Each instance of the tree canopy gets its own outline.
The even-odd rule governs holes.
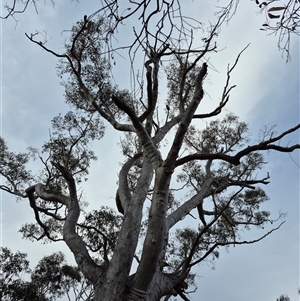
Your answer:
[[[91,286],[82,280],[82,276],[78,268],[66,264],[64,255],[60,252],[42,258],[33,271],[29,267],[29,263],[26,253],[17,252],[14,254],[11,250],[6,247],[2,247],[0,256],[1,260],[0,266],[1,268],[1,280],[0,292],[1,300],[6,301],[14,300],[17,301],[51,301],[66,295],[73,300],[91,300],[92,295]],[[30,280],[26,279],[26,275],[30,276]]]
[[[192,16],[186,16],[179,1],[139,1],[129,1],[121,5],[118,1],[104,1],[95,13],[83,17],[70,29],[62,52],[52,49],[47,38],[38,31],[26,34],[27,39],[59,60],[57,71],[65,90],[65,97],[70,110],[53,118],[49,138],[40,149],[29,147],[28,151],[20,153],[9,150],[4,138],[0,138],[0,173],[6,180],[1,189],[22,199],[28,199],[36,221],[23,225],[21,229],[24,238],[45,242],[64,241],[73,254],[80,271],[87,281],[93,285],[96,300],[170,300],[174,295],[188,301],[188,295],[196,286],[194,268],[197,264],[217,259],[221,248],[258,242],[279,228],[283,222],[281,213],[274,217],[263,207],[268,198],[263,188],[271,180],[268,172],[262,170],[266,162],[264,153],[271,151],[290,153],[300,148],[298,143],[284,144],[280,142],[300,129],[300,123],[278,134],[273,127],[266,127],[257,139],[251,139],[248,124],[240,120],[238,116],[225,110],[235,85],[231,83],[231,77],[248,46],[240,50],[235,59],[228,67],[220,99],[209,107],[204,106],[206,94],[205,88],[210,70],[215,69],[209,58],[219,54],[218,38],[221,28],[236,12],[236,2],[230,1],[227,6],[219,7],[215,19],[207,25]],[[115,200],[119,213],[105,205],[91,212],[85,212],[86,204],[80,189],[87,179],[91,164],[97,164],[96,150],[92,149],[92,142],[101,140],[110,128],[120,133],[121,164],[118,176]],[[117,56],[127,57],[131,67],[131,87],[123,88],[116,72]],[[262,230],[260,237],[250,240],[243,238],[243,231],[253,228]],[[117,37],[123,26],[128,26],[128,40],[123,44],[119,45]],[[39,160],[41,168],[37,174],[28,168],[32,160]],[[55,292],[65,288],[55,278],[51,283]],[[7,14],[12,16],[17,12],[15,2]],[[193,221],[189,225],[180,222],[188,219]],[[272,229],[264,231],[266,225],[273,225]],[[42,274],[42,263],[37,273]],[[201,33],[201,40],[194,38]],[[197,121],[204,121],[205,127]],[[24,8],[31,2],[27,1]]]

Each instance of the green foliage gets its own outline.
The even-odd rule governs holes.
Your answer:
[[[78,233],[82,236],[86,244],[90,250],[99,256],[101,261],[107,261],[112,254],[116,244],[119,232],[122,222],[122,217],[109,207],[103,206],[98,210],[94,210],[85,215],[85,219],[78,229]]]
[[[8,248],[2,247],[0,256],[1,268],[0,299],[4,301],[51,301],[68,294],[71,289],[74,290],[82,281],[82,275],[77,268],[66,264],[64,255],[60,252],[45,257],[41,259],[33,271],[29,267],[29,262],[27,259],[27,254],[19,252],[19,251],[14,254]],[[26,274],[31,277],[29,282],[23,279]],[[87,291],[90,290],[86,286]]]
[[[26,259],[28,254],[19,252],[19,251],[14,254],[7,248],[2,246],[0,255],[1,271],[4,277],[2,278],[10,279],[8,278],[17,277],[22,272],[28,273],[30,272],[29,265],[29,261]]]
[[[71,35],[65,45],[66,51],[66,55],[68,55],[69,60],[61,60],[60,64],[57,69],[59,76],[63,79],[62,83],[65,88],[65,94],[67,102],[78,108],[90,111],[95,111],[95,107],[91,100],[97,99],[101,101],[98,104],[101,109],[114,108],[112,113],[117,113],[117,109],[111,100],[111,95],[117,91],[111,83],[111,77],[110,73],[111,67],[108,59],[103,56],[105,37],[108,29],[103,18],[99,18],[92,21],[80,21],[72,28]],[[86,101],[88,96],[90,101]]]
[[[293,301],[288,297],[290,296],[285,295],[281,295],[280,297],[275,300],[278,301]]]
[[[42,259],[40,261],[33,271],[31,275],[32,282],[36,284],[42,292],[44,292],[48,295],[54,294],[52,298],[56,297],[60,297],[64,295],[73,286],[80,282],[81,278],[80,274],[77,268],[66,265],[64,255],[60,252],[53,254],[49,256],[46,256]]]
[[[198,129],[193,126],[190,127],[185,139],[186,141],[187,148],[204,154],[221,153],[231,154],[235,152],[240,148],[244,146],[250,140],[247,138],[248,132],[248,125],[244,122],[239,121],[239,117],[232,113],[227,113],[223,119],[216,119],[208,123],[205,129]]]
[[[52,120],[52,126],[55,132],[51,133],[50,141],[45,143],[43,147],[43,152],[48,154],[52,165],[57,166],[62,166],[67,170],[72,173],[73,176],[77,176],[78,180],[87,174],[91,159],[92,161],[97,159],[93,151],[89,149],[89,143],[93,140],[102,138],[104,131],[103,123],[96,117],[91,114],[87,115],[73,112],[70,111],[63,116],[59,115]]]
[[[23,196],[21,192],[28,186],[29,186],[33,177],[30,170],[27,169],[26,166],[31,157],[31,152],[25,153],[14,153],[9,151],[5,141],[1,136],[0,138],[0,173],[6,180],[5,185],[0,185],[1,189],[5,190],[8,192],[13,193],[21,197]]]
[[[195,90],[196,82],[197,75],[199,75],[200,67],[191,62],[188,62],[184,56],[176,56],[170,63],[166,68],[167,84],[168,92],[167,103],[170,108],[170,117],[174,117],[177,112],[186,108],[190,102]]]
[[[2,247],[0,255],[0,269],[1,273],[0,284],[0,299],[3,301],[12,301],[10,300],[18,301],[49,301],[49,300],[44,293],[40,291],[38,285],[32,282],[23,280],[22,277],[26,274],[30,274],[31,272],[27,258],[27,254],[19,252],[19,251],[14,254],[6,247]]]

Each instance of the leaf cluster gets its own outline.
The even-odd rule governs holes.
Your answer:
[[[29,161],[32,155],[30,152],[26,153],[16,153],[8,151],[7,145],[4,139],[0,136],[0,173],[6,180],[5,185],[0,185],[2,189],[10,193],[12,193],[20,197],[23,196],[22,192],[26,187],[26,186],[30,185],[33,178],[31,171],[27,169],[26,165]]]
[[[117,214],[114,210],[107,206],[103,206],[98,210],[94,210],[85,215],[83,223],[78,224],[78,232],[83,239],[88,248],[95,254],[93,255],[102,261],[108,261],[112,255],[117,241],[120,228],[123,220],[121,216]]]
[[[22,253],[18,251],[14,253],[9,249],[2,246],[0,255],[1,277],[0,294],[1,300],[6,301],[16,300],[17,301],[52,301],[57,299],[70,292],[70,290],[76,288],[77,286],[82,280],[81,274],[77,268],[66,264],[64,255],[60,252],[42,258],[33,271],[29,267],[29,263],[26,253]],[[26,274],[30,276],[30,280],[23,280]]]

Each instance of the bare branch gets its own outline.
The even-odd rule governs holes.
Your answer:
[[[236,245],[253,244],[262,240],[268,236],[272,233],[280,228],[285,222],[283,221],[275,228],[274,228],[266,233],[260,237],[256,239],[252,240],[244,241],[237,241],[223,242],[225,243],[219,242],[217,243],[212,246],[201,258],[190,263],[189,267],[195,266],[207,258],[217,247],[222,246]]]
[[[240,57],[244,51],[248,48],[250,44],[248,44],[238,55],[232,67],[230,69],[228,64],[228,66],[226,83],[225,84],[221,98],[221,100],[218,107],[211,112],[210,113],[202,114],[196,114],[192,117],[195,118],[206,118],[210,117],[215,116],[221,113],[223,106],[224,108],[227,104],[228,103],[231,90],[235,88],[236,87],[235,85],[231,86],[229,86],[230,82],[230,76],[232,72],[238,63]]]

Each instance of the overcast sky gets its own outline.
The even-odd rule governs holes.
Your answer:
[[[90,0],[79,3],[68,1],[61,1],[53,8],[50,3],[39,2],[39,14],[30,6],[24,15],[16,16],[19,21],[17,27],[14,20],[1,21],[1,133],[12,151],[25,151],[28,146],[40,147],[48,138],[51,119],[59,113],[66,111],[67,107],[64,103],[63,90],[59,83],[55,68],[57,59],[28,41],[24,34],[45,29],[51,37],[50,46],[62,53],[64,36],[61,30],[68,29],[80,18],[96,10],[98,1]],[[237,246],[221,253],[220,259],[216,262],[213,270],[211,266],[198,266],[198,291],[190,296],[191,300],[274,301],[282,294],[287,294],[294,300],[298,300],[297,291],[299,284],[299,153],[295,152],[291,155],[270,153],[266,157],[268,164],[265,168],[265,173],[270,172],[271,182],[265,189],[270,199],[264,207],[275,215],[280,211],[287,212],[286,223],[275,233],[255,245]],[[264,20],[264,16],[257,16],[254,2],[245,0],[228,26],[224,26],[218,40],[221,52],[211,57],[210,62],[218,71],[209,70],[208,80],[205,85],[206,101],[218,103],[226,76],[227,63],[233,63],[237,55],[247,44],[251,43],[232,76],[232,84],[237,84],[225,113],[230,111],[239,115],[243,121],[248,122],[253,139],[258,138],[260,129],[265,125],[277,124],[278,133],[299,123],[299,43],[295,36],[292,42],[291,49],[292,61],[287,64],[277,49],[278,37],[270,36],[259,29]],[[13,197],[3,192],[1,196],[1,245],[11,248],[14,252],[18,250],[28,253],[30,260],[34,266],[44,255],[60,250],[67,255],[69,263],[74,264],[71,252],[61,243],[43,245],[22,240],[19,230],[23,223],[33,221],[33,213],[26,200],[16,203]],[[123,161],[118,148],[119,134],[113,132],[108,126],[105,138],[95,145],[97,156],[101,159],[91,168],[89,181],[86,185],[85,196],[93,209],[102,204],[114,206],[114,200],[119,162]],[[190,9],[197,18],[209,19],[212,15],[213,7],[185,0],[191,5]],[[122,70],[122,77],[116,76],[116,82],[122,86],[130,83],[124,79],[130,70]],[[299,143],[299,134],[295,134],[282,143],[290,144]],[[263,233],[254,231],[250,233],[245,233],[246,237],[258,237]],[[212,1],[206,1],[211,5]]]

